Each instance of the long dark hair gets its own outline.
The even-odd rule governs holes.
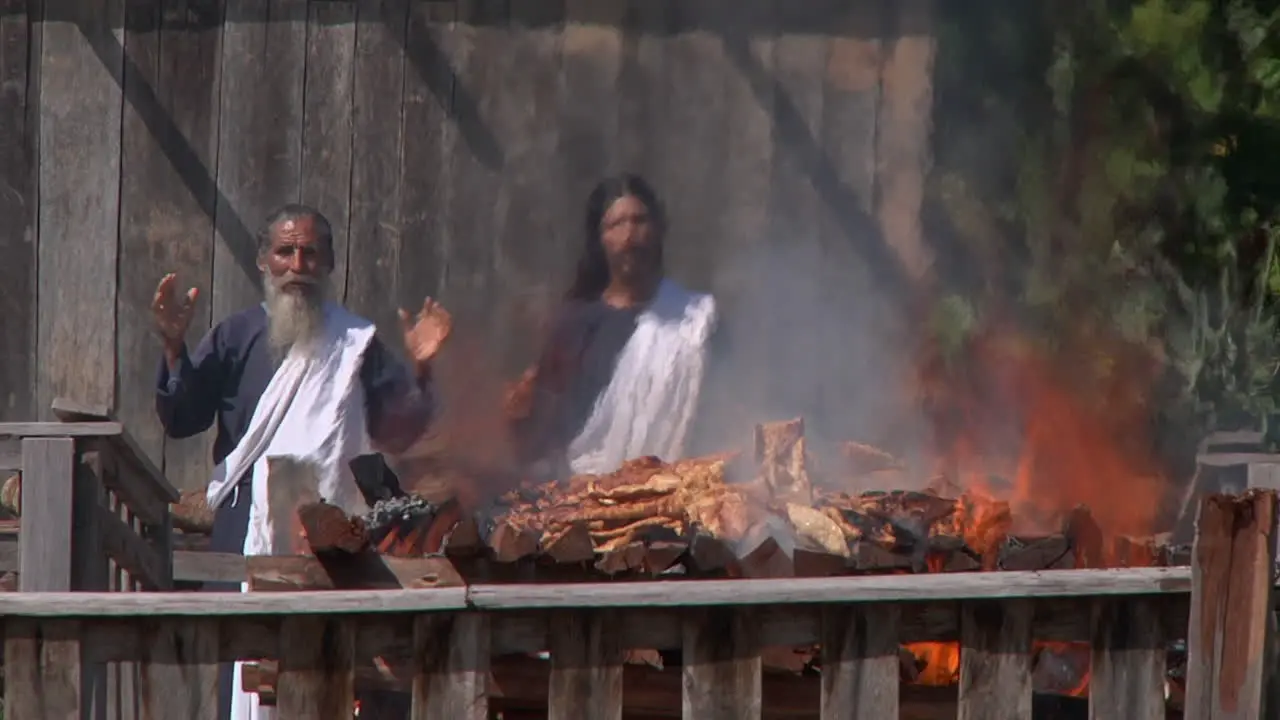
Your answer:
[[[569,301],[597,301],[609,283],[610,278],[608,264],[601,239],[602,223],[607,210],[619,199],[628,196],[635,197],[645,205],[656,234],[656,258],[661,268],[663,242],[667,225],[664,209],[655,192],[645,179],[635,174],[626,173],[601,179],[588,197],[585,222],[584,245],[577,266],[574,280],[566,296]]]

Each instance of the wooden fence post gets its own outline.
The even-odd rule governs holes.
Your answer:
[[[1251,720],[1262,717],[1263,694],[1268,656],[1269,614],[1272,606],[1276,524],[1276,494],[1272,491],[1252,490],[1240,496],[1210,495],[1203,500],[1197,521],[1197,535],[1192,566],[1192,603],[1188,634],[1188,659],[1185,720]]]

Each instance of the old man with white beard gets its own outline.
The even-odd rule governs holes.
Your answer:
[[[216,466],[208,488],[208,502],[216,511],[211,549],[250,555],[272,554],[273,535],[267,510],[268,458],[287,457],[307,461],[317,468],[320,496],[353,512],[364,511],[365,502],[350,469],[350,460],[375,451],[403,452],[421,436],[432,418],[431,363],[450,331],[449,313],[428,298],[419,314],[400,311],[403,339],[412,370],[406,369],[376,336],[373,323],[346,310],[331,298],[330,274],[334,266],[333,236],[328,222],[316,209],[289,204],[270,215],[257,241],[265,301],[223,320],[189,353],[184,342],[198,294],[196,288],[179,294],[173,274],[161,279],[151,308],[163,346],[156,393],[157,413],[169,437],[193,437],[216,423],[213,457]],[[234,718],[263,717],[253,700],[235,692]],[[219,717],[227,717],[230,679],[224,675]],[[235,586],[206,589],[241,589]]]

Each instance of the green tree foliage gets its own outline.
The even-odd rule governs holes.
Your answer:
[[[953,296],[942,304],[943,325],[953,345],[992,308],[1015,309],[1024,327],[1050,345],[1069,333],[1107,332],[1150,346],[1170,370],[1160,408],[1168,417],[1202,430],[1277,424],[1280,357],[1277,326],[1280,273],[1275,244],[1280,230],[1280,3],[1251,0],[1055,0],[1036,4],[974,0],[941,4],[934,158],[926,220],[934,237],[946,239],[941,255]]]

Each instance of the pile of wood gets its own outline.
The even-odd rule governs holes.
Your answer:
[[[848,493],[811,480],[802,420],[759,426],[753,454],[729,453],[665,463],[655,458],[638,458],[607,475],[583,475],[561,482],[527,486],[502,495],[485,508],[465,510],[452,501],[435,506],[420,498],[396,499],[394,507],[377,507],[363,518],[348,518],[338,509],[321,504],[304,508],[300,515],[314,551],[362,552],[369,548],[400,557],[442,552],[457,560],[480,558],[488,563],[589,568],[606,575],[803,576],[859,573],[1053,569],[1111,564],[1164,565],[1171,559],[1155,539],[1119,539],[1114,547],[1102,547],[1102,535],[1084,507],[1066,516],[1059,532],[1024,538],[1011,532],[1013,519],[1007,503],[958,491],[948,498],[941,490]],[[875,455],[859,449],[850,453],[864,463]]]

